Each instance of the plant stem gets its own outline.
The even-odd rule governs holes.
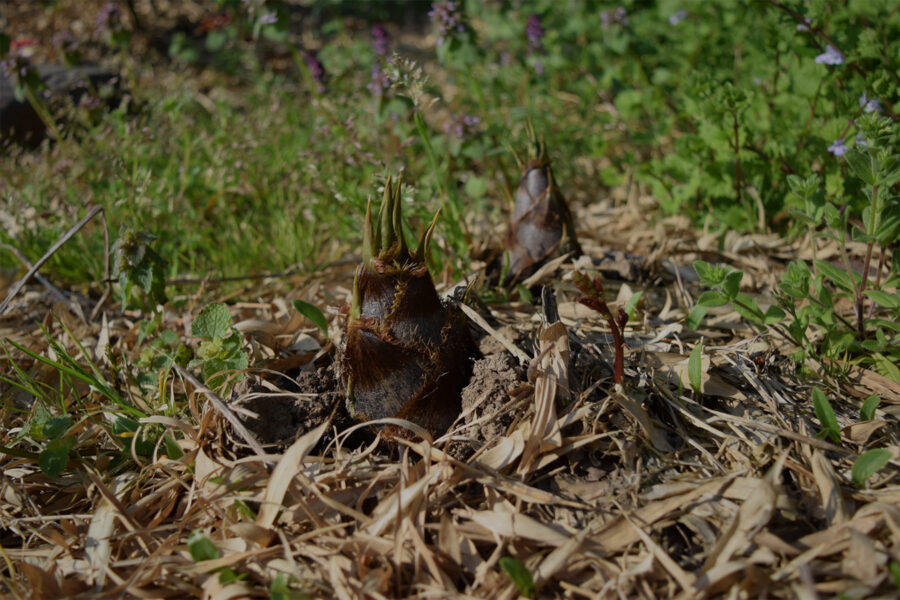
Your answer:
[[[743,185],[742,178],[742,167],[740,159],[739,121],[738,120],[737,109],[732,110],[734,138],[733,146],[735,154],[735,188],[736,200],[739,205],[743,204],[742,189]],[[749,206],[747,211],[749,217]]]
[[[865,331],[864,298],[863,293],[866,287],[870,267],[874,244],[874,240],[870,239],[867,244],[866,256],[863,269],[861,283],[856,296],[857,323],[859,332],[861,338],[865,340]],[[867,233],[872,236],[876,228],[878,215],[878,199],[879,187],[877,184],[872,186],[872,194],[870,216]]]
[[[26,99],[38,115],[40,119],[44,124],[53,139],[57,142],[61,140],[61,135],[55,121],[46,105],[38,95],[33,87],[26,84],[23,89]]]

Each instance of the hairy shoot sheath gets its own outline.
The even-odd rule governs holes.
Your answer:
[[[526,277],[551,258],[571,251],[580,252],[570,211],[556,183],[543,140],[538,140],[529,123],[528,132],[531,144],[530,153],[525,163],[516,157],[523,174],[516,192],[514,208],[505,241],[505,247],[509,255],[509,279],[513,281]]]
[[[377,219],[373,219],[371,202],[367,208],[362,262],[357,268],[340,361],[342,381],[346,390],[348,407],[352,415],[362,421],[391,417],[405,419],[422,426],[435,436],[443,433],[459,415],[461,390],[470,377],[474,348],[464,316],[455,308],[441,302],[425,262],[428,244],[437,222],[437,215],[422,235],[415,251],[410,252],[403,237],[402,226],[400,180],[394,188],[389,177]]]

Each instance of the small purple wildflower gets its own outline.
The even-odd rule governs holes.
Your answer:
[[[390,88],[391,82],[386,72],[382,70],[380,64],[375,64],[372,68],[370,81],[367,85],[367,89],[376,97],[380,97]]]
[[[540,55],[544,54],[544,49],[542,43],[544,32],[540,19],[537,15],[533,14],[529,17],[526,27],[526,34],[528,41],[528,52],[529,56],[534,55]],[[534,64],[535,72],[539,75],[544,75],[544,67],[541,59],[535,59]]]
[[[680,22],[688,17],[687,10],[681,9],[668,17],[668,22],[670,26],[677,26]]]
[[[798,32],[805,32],[810,30],[811,23],[810,19],[806,18],[804,18],[804,22],[802,23],[797,24],[796,28]]]
[[[67,30],[63,30],[53,35],[51,41],[53,46],[59,51],[65,53],[70,54],[76,51],[78,45],[71,31]]]
[[[372,38],[372,46],[375,53],[379,55],[385,56],[389,53],[391,44],[391,38],[386,28],[383,24],[378,24],[373,27],[371,32]]]
[[[864,110],[864,112],[869,113],[876,112],[881,113],[883,109],[880,103],[877,99],[873,98],[868,98],[866,93],[864,92],[859,99],[859,104]]]
[[[843,64],[844,58],[836,48],[829,44],[826,47],[825,52],[816,56],[815,59],[815,63],[835,66]]]
[[[455,116],[449,121],[443,124],[443,128],[446,133],[451,133],[461,140],[465,139],[476,133],[480,120],[477,116],[465,114],[460,116]]]
[[[323,86],[327,78],[327,73],[320,60],[319,60],[315,51],[306,51],[304,57],[304,61],[313,79],[320,87]]]
[[[274,12],[262,14],[259,18],[259,22],[262,24],[274,24],[278,22],[278,15]]]
[[[856,135],[855,141],[855,145],[858,147],[868,147],[868,143],[863,134],[861,133],[860,133]]]
[[[526,35],[528,39],[529,49],[531,51],[542,51],[542,40],[544,35],[544,31],[540,19],[536,14],[532,14],[529,18],[526,27]]]
[[[602,27],[607,28],[614,23],[624,26],[628,23],[627,15],[627,11],[624,6],[620,6],[612,11],[604,11],[600,13]]]
[[[91,94],[85,94],[80,98],[79,102],[79,106],[89,111],[99,108],[103,104],[100,98]]]
[[[432,3],[432,8],[428,15],[431,19],[438,27],[437,45],[441,46],[456,35],[465,33],[466,29],[461,11],[454,0],[443,0]]]
[[[828,147],[827,151],[831,153],[838,157],[843,156],[847,152],[848,148],[845,144],[843,138],[838,138]]]
[[[95,19],[95,29],[98,34],[102,34],[108,30],[115,31],[122,28],[122,12],[120,6],[115,2],[107,2],[99,10]]]

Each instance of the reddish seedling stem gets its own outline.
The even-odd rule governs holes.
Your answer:
[[[628,314],[620,307],[614,317],[605,300],[601,276],[596,276],[592,283],[586,275],[576,272],[574,278],[576,285],[585,296],[577,300],[582,304],[601,314],[607,322],[612,332],[615,352],[614,367],[614,382],[621,385],[624,380],[624,329],[628,319]]]

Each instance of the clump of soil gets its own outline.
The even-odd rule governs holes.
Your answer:
[[[352,422],[344,406],[344,395],[340,392],[333,364],[316,370],[300,372],[293,380],[284,379],[291,393],[274,393],[259,384],[252,385],[251,390],[236,402],[236,406],[256,414],[256,418],[239,413],[243,422],[263,445],[287,445],[301,435],[323,423],[335,411],[334,423],[339,430],[347,428]]]
[[[511,354],[505,352],[489,355],[474,362],[473,373],[468,385],[462,391],[462,411],[467,426],[465,430],[467,440],[452,443],[448,449],[451,454],[461,459],[467,458],[489,441],[506,434],[516,417],[512,393],[525,379],[524,371]]]

